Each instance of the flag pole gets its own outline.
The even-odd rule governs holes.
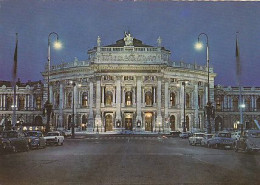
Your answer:
[[[16,106],[17,108],[16,101],[16,86],[17,70],[17,55],[18,39],[18,33],[16,33],[16,44],[14,56],[14,60],[13,73],[13,89],[14,93],[13,100],[13,108],[12,123],[12,127],[14,130],[17,121],[16,114]]]
[[[237,73],[238,82],[239,90],[239,103],[240,119],[241,130],[241,134],[242,136],[244,124],[243,121],[243,108],[242,103],[243,105],[242,95],[241,78],[241,70],[240,55],[239,51],[238,38],[238,33],[240,32],[236,32],[236,57]]]

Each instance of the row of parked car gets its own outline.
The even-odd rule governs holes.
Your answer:
[[[214,134],[194,133],[192,136],[188,137],[189,143],[191,145],[198,145],[205,146],[209,148],[226,148],[235,149],[235,151],[239,151],[240,150],[249,152],[256,151],[260,151],[260,130],[245,130],[242,136],[236,132],[232,133],[223,131]]]
[[[5,131],[1,133],[0,138],[0,152],[2,153],[11,151],[13,152],[24,151],[28,151],[35,148],[37,149],[46,147],[46,145],[52,145],[54,144],[59,145],[63,145],[64,140],[64,136],[62,136],[61,132],[57,131],[48,132],[45,137],[41,131],[35,131],[21,132],[13,130],[9,130],[11,131]]]
[[[240,151],[240,150],[249,152],[256,151],[260,151],[260,130],[245,130],[241,136],[241,132],[232,132],[232,133],[225,131],[223,131],[213,134],[198,133],[184,132],[179,133],[179,137],[182,138],[188,138],[189,144],[192,145],[197,145],[204,146],[210,148],[228,148],[233,149],[236,151]]]

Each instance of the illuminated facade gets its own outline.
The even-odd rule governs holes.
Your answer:
[[[65,127],[70,129],[73,117],[72,112],[73,102],[75,102],[74,111],[74,121],[78,129],[102,132],[128,130],[152,132],[178,130],[183,130],[184,112],[184,98],[185,100],[185,116],[186,128],[191,131],[204,129],[204,113],[203,109],[206,104],[207,96],[207,67],[172,61],[170,59],[170,51],[161,46],[161,38],[157,39],[157,46],[151,46],[143,44],[140,40],[134,38],[129,34],[125,33],[125,37],[114,44],[106,46],[101,46],[101,38],[97,37],[97,46],[88,51],[89,60],[79,62],[76,58],[73,62],[59,64],[51,67],[50,76],[50,99],[53,105],[54,115],[51,121],[52,125],[56,127]],[[210,67],[210,88],[214,89],[214,80],[215,74]],[[44,103],[47,99],[47,84],[45,84],[44,99]],[[47,69],[42,73],[46,82],[47,80]],[[214,101],[214,91],[212,90],[209,98]],[[72,87],[71,82],[72,80],[76,85]],[[181,85],[185,81],[185,86]]]
[[[177,130],[183,131],[184,113],[187,131],[205,131],[204,110],[207,100],[207,67],[190,64],[170,60],[170,51],[161,46],[161,38],[157,39],[157,46],[150,46],[126,33],[124,38],[111,45],[101,47],[101,38],[97,37],[97,46],[88,51],[88,60],[80,61],[76,59],[72,62],[59,64],[51,67],[50,76],[50,99],[53,105],[53,110],[51,116],[51,124],[52,128],[64,127],[70,130],[73,117],[73,101],[74,103],[74,120],[77,130],[83,130],[104,132],[130,130],[146,132],[167,132]],[[42,74],[46,83],[37,82],[17,83],[17,103],[16,114],[18,123],[22,123],[29,126],[34,126],[46,124],[46,117],[43,113],[44,104],[47,99],[47,68]],[[239,107],[238,103],[239,89],[235,87],[223,87],[219,85],[214,87],[214,79],[216,75],[210,67],[210,98],[215,108],[215,120],[212,124],[213,131],[228,129],[234,130],[239,128]],[[244,87],[241,92],[245,106],[243,110],[244,122],[247,128],[255,127],[254,120],[260,120],[260,87]],[[13,110],[13,90],[10,82],[0,80],[0,125],[11,123]],[[75,86],[70,83],[74,82]]]
[[[43,85],[40,81],[23,83],[18,79],[16,86],[17,91],[16,96],[16,115],[17,125],[22,124],[28,127],[33,127],[34,129],[38,126],[43,126],[43,118],[42,111],[43,101],[42,103],[43,97]],[[12,118],[14,106],[13,99],[14,101],[14,93],[13,88],[11,82],[7,81],[0,81],[0,124],[1,126],[5,124],[10,126],[12,123]]]
[[[233,130],[239,129],[240,116],[239,103],[239,87],[224,87],[217,85],[214,89],[215,93],[216,115],[215,122],[216,128],[220,130],[228,128]],[[260,87],[242,87],[241,93],[242,95],[242,103],[246,106],[242,109],[243,117],[243,121],[246,129],[252,128],[256,128],[256,123],[255,125],[254,120],[260,120]]]

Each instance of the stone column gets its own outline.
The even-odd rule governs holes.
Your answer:
[[[33,100],[34,102],[33,98],[33,94],[31,94],[30,97],[30,109],[33,110]]]
[[[257,98],[258,100],[257,96],[254,96],[254,110],[257,111]]]
[[[254,98],[255,98],[253,94],[251,97],[251,104],[250,102],[251,109],[250,110],[254,111]]]
[[[2,99],[3,95],[1,93],[0,96],[0,110],[2,110],[3,105],[2,102],[3,104]]]
[[[194,118],[195,128],[199,128],[199,122],[198,113],[199,109],[198,102],[198,84],[195,84],[194,89],[194,105],[195,109]]]
[[[101,121],[101,83],[100,79],[101,80],[99,76],[96,79],[96,111],[95,124],[95,128],[97,128],[101,129],[102,122]]]
[[[118,119],[121,123],[121,82],[120,77],[117,77],[116,82],[116,122]]]
[[[89,112],[88,123],[87,128],[88,132],[93,132],[94,124],[93,108],[93,96],[94,92],[93,83],[92,79],[90,79],[89,86]]]
[[[157,118],[156,120],[157,128],[161,130],[159,131],[162,131],[162,126],[163,122],[162,122],[161,107],[162,109],[161,104],[161,88],[162,84],[160,83],[162,83],[161,78],[158,78],[157,85]]]
[[[145,106],[146,105],[145,100],[145,89],[143,87],[141,95],[142,97],[142,105],[140,106]]]
[[[141,97],[142,99],[141,94],[142,94],[141,91],[141,77],[137,77],[137,95],[136,93],[137,97],[137,100],[136,105],[137,103],[136,110],[136,116],[137,114],[136,118],[136,122],[139,120],[141,123],[142,126],[142,120],[143,122],[141,115]]]
[[[156,97],[156,87],[152,87],[152,92],[153,90],[152,94],[153,92],[153,106],[157,107],[156,106],[156,102],[157,104]]]
[[[59,102],[59,114],[58,127],[62,127],[64,126],[63,123],[63,113],[64,97],[64,86],[62,82],[60,82],[60,94],[59,99],[60,97]]]
[[[30,106],[29,102],[30,98],[29,100],[29,94],[26,94],[25,96],[24,103],[25,107],[24,108],[25,110],[29,110],[30,107],[29,104]]]
[[[105,97],[105,87],[103,85],[101,89],[102,89],[102,96],[101,107],[105,107],[104,106],[105,101],[104,103]]]
[[[165,124],[164,127],[165,131],[169,132],[168,131],[170,130],[170,126],[168,125],[170,125],[168,120],[169,114],[168,110],[169,106],[169,83],[167,80],[165,83],[165,90],[164,88],[165,94],[165,120],[163,124]]]
[[[6,95],[4,93],[3,98],[3,110],[6,110]]]
[[[113,101],[112,106],[115,106],[116,102],[116,90],[114,86],[113,89]]]
[[[133,106],[136,106],[136,103],[135,98],[136,94],[135,87],[133,87],[132,90],[132,98]]]
[[[122,107],[125,107],[125,95],[126,91],[125,93],[125,88],[123,88],[122,91],[123,92],[121,96],[120,97],[122,96]],[[120,90],[120,92],[121,92],[121,91]]]

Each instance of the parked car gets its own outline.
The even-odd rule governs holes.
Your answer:
[[[51,131],[53,132],[48,132],[46,136],[44,137],[46,141],[47,146],[48,145],[55,144],[59,145],[63,145],[64,139],[64,135],[63,137],[59,131]]]
[[[71,130],[67,130],[65,129],[60,131],[61,135],[65,136],[63,137],[68,137],[72,136],[72,134]]]
[[[236,140],[238,140],[240,138],[241,132],[232,132],[231,135],[232,138]]]
[[[204,134],[205,133],[195,133],[190,137],[189,138],[189,144],[192,145],[197,145],[197,144],[201,145],[201,142],[203,138]]]
[[[203,146],[207,146],[208,140],[212,138],[213,136],[213,134],[204,134],[204,135],[201,141],[201,145]]]
[[[260,130],[248,130],[246,131],[245,131],[243,136],[242,136],[237,140],[234,148],[236,152],[237,151],[242,150],[248,152],[256,151],[260,151]]]
[[[207,147],[222,148],[233,148],[233,147],[235,143],[235,139],[231,138],[231,133],[227,132],[219,132],[214,135],[213,136],[212,138],[208,139],[207,143]]]
[[[174,137],[178,137],[181,132],[179,131],[170,131],[170,135],[172,135]]]
[[[29,150],[29,146],[27,138],[26,138],[24,133],[16,131],[5,131],[2,133],[2,137],[0,142],[1,146],[0,147],[2,150],[3,151],[11,151],[15,152],[20,151],[27,151]]]
[[[27,132],[27,136],[29,139],[29,147],[32,148],[37,148],[37,149],[41,147],[43,148],[46,147],[46,141],[41,131],[29,131]]]
[[[188,138],[191,136],[191,132],[181,132],[179,135],[179,137],[183,139]]]

